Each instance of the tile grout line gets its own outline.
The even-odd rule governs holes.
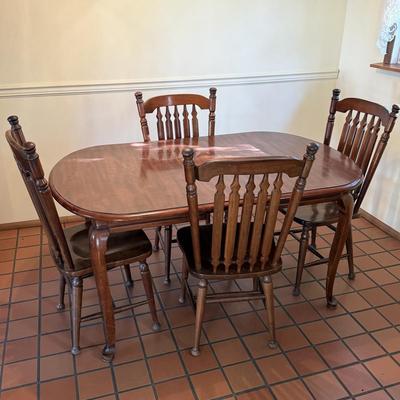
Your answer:
[[[179,347],[177,341],[173,332],[174,331],[170,322],[164,306],[161,298],[159,290],[156,289],[155,292],[163,314],[165,320],[169,328],[168,331],[169,331],[175,346],[176,350],[174,353],[177,353],[182,367],[185,373],[184,377],[187,379],[190,388],[195,400],[199,400],[195,387],[193,383],[190,378],[190,374],[183,359],[182,355],[182,351]],[[171,266],[175,269],[172,258],[171,259]],[[179,280],[178,274],[175,273],[177,279]],[[158,392],[155,398],[158,399]],[[165,253],[162,246],[162,250],[164,253],[165,258]],[[171,378],[171,380],[178,378],[176,376],[175,378]],[[161,252],[161,246],[159,250]],[[151,373],[150,369],[149,371],[150,375]],[[154,387],[154,391],[157,392],[155,389]],[[165,381],[161,382],[164,383]]]
[[[354,353],[345,340],[352,337],[356,337],[362,334],[367,334],[374,341],[374,337],[371,336],[370,331],[365,329],[353,316],[346,308],[342,306],[345,312],[345,313],[341,315],[347,315],[357,324],[363,329],[364,333],[359,333],[342,338],[336,331],[335,329],[331,327],[328,322],[328,325],[335,333],[338,337],[340,342],[353,354],[356,360],[355,362],[338,367],[334,369],[329,367],[329,369],[339,381],[346,390],[347,392],[351,392],[336,373],[336,370],[354,365],[360,365],[364,366],[373,379],[377,382],[381,389],[385,389],[385,386],[380,383],[373,374],[370,373],[369,369],[365,367],[364,363],[369,361],[380,358],[382,355],[372,357],[365,360],[360,360],[358,356]],[[312,348],[314,348],[322,359],[325,360],[322,354],[317,347],[312,342],[311,344]],[[322,320],[326,322],[330,319],[336,317],[326,318],[320,314]],[[303,296],[307,303],[314,308],[309,299]],[[367,299],[365,299],[371,307],[368,309],[376,309],[373,305],[369,303]],[[352,293],[357,293],[360,291],[354,288]],[[373,281],[377,287],[381,287],[377,282]],[[389,353],[384,349],[383,349],[386,354]],[[302,330],[301,325],[297,326]],[[372,238],[368,241],[374,241]],[[329,342],[320,343],[320,344],[329,343]],[[380,266],[380,269],[385,267]],[[308,341],[308,338],[305,334],[305,336]],[[293,253],[290,253],[293,257]],[[372,390],[373,392],[376,388]],[[364,393],[369,393],[370,391]],[[354,394],[349,394],[352,396]],[[318,314],[318,310],[316,310]],[[387,328],[381,329],[383,330]]]
[[[43,335],[42,336],[50,335],[54,333],[57,333],[62,332],[67,330],[69,329],[65,329],[63,330],[50,332]],[[353,335],[347,336],[344,338],[346,339],[358,336],[361,334],[359,333]],[[373,333],[388,329],[389,328],[378,328],[380,329],[373,330]],[[235,316],[243,315],[250,312],[246,311],[242,313],[237,313],[232,316]],[[308,321],[304,322],[304,324],[314,322],[317,320],[310,320],[312,321]],[[337,341],[339,339],[333,339],[333,340],[323,343],[328,343],[333,341]],[[336,317],[334,316],[330,317],[324,319],[328,320]],[[98,321],[97,323],[89,325],[84,325],[87,326],[91,326],[99,324]],[[340,316],[350,313],[345,311],[343,314],[339,315]],[[300,303],[294,303],[297,304],[303,304],[307,302],[305,301],[304,301]],[[294,322],[290,324],[293,325],[298,325],[298,323]],[[168,309],[174,309],[179,308],[179,306],[174,308],[169,307]],[[256,313],[261,311],[261,310],[254,309]],[[53,353],[56,354],[61,354],[65,352],[60,352],[58,353]],[[147,313],[143,313],[139,315],[145,315],[149,313]],[[181,326],[183,327],[191,325],[190,324],[186,325]],[[280,328],[283,328],[291,325],[287,325],[282,327]],[[129,317],[123,317],[125,318],[120,318],[122,319],[126,319]],[[216,342],[224,341],[226,339],[222,339],[222,340]],[[151,333],[146,333],[143,335],[147,335]],[[251,334],[247,335],[243,335],[246,336],[251,336]],[[394,325],[389,322],[387,322],[391,325]],[[210,321],[214,320],[216,319],[210,319]],[[16,339],[12,341],[19,340],[20,339]],[[366,311],[367,309],[365,310],[360,310],[362,311]],[[32,317],[28,317],[27,319],[31,318]],[[393,354],[397,352],[392,352]],[[94,346],[90,346],[88,347],[92,347]],[[279,327],[278,330],[280,329]]]
[[[41,305],[42,281],[41,282],[42,274],[41,266],[43,261],[42,252],[43,229],[41,226],[40,231],[40,239],[39,268],[38,272],[39,276],[38,289],[38,310],[37,333],[37,390],[38,400],[41,396],[41,372],[40,365],[42,357],[41,356],[41,348],[40,344],[41,340],[41,330],[42,326]]]
[[[357,334],[349,337],[342,338],[341,336],[338,336],[340,340],[347,349],[354,355],[356,360],[354,363],[339,367],[335,369],[329,368],[334,374],[339,381],[348,392],[349,392],[346,386],[335,372],[338,368],[339,369],[343,367],[347,367],[353,365],[363,365],[363,367],[366,362],[383,357],[382,355],[371,357],[365,360],[361,360],[351,349],[348,345],[345,340],[351,337],[355,337],[361,335]],[[374,337],[371,334],[370,330],[367,330],[362,326],[359,323],[353,316],[351,312],[344,307],[345,312],[344,316],[345,315],[349,315],[352,320],[362,327],[364,333],[360,333],[363,334],[367,334],[372,340],[376,341]],[[382,389],[386,392],[386,388],[388,385],[385,386],[381,384],[371,372],[366,368],[368,372],[374,379],[378,383],[379,387],[378,390]],[[383,350],[385,354],[390,356],[391,359],[395,361],[392,356],[393,353],[390,353],[383,348],[383,346],[380,346]],[[365,299],[370,306],[368,309],[376,309],[378,312],[377,308],[366,299]],[[377,390],[376,388],[373,389],[365,392],[362,394],[371,393]],[[378,261],[379,267],[381,267],[376,269],[386,269],[387,267],[382,266]],[[317,353],[323,358],[321,359],[325,361],[323,356],[316,347]],[[352,287],[354,291],[349,293],[357,293],[360,291]],[[378,283],[372,280],[377,287],[382,287]],[[329,318],[325,318],[320,314],[323,320],[329,320]],[[313,306],[307,298],[305,298],[308,303],[310,303],[310,306]],[[395,330],[396,329],[394,325],[389,321],[390,326],[391,324]],[[375,242],[374,238],[369,240],[370,241]],[[382,331],[378,329],[374,332]],[[371,255],[367,254],[368,258]],[[386,327],[381,330],[387,329]],[[389,295],[389,297],[393,297]],[[311,346],[314,347],[314,345]],[[353,396],[353,394],[350,395]],[[392,304],[394,303],[389,303]],[[363,310],[358,310],[361,311]]]
[[[255,361],[242,338],[233,322],[231,322],[237,332],[239,339],[248,352],[254,365],[269,388],[273,388],[275,386],[289,382],[300,380],[306,388],[313,399],[317,400],[311,391],[303,380],[303,375],[299,374],[294,378],[287,379],[270,385],[258,365]],[[277,344],[280,350],[280,353],[270,355],[265,358],[272,357],[276,355],[282,355],[297,374],[297,370],[285,352],[282,348],[278,341]],[[260,321],[262,325],[270,332],[270,327],[265,324],[258,311],[262,311],[255,309],[253,302],[249,301],[250,305],[253,309],[257,317]],[[275,305],[276,299],[274,294],[274,314],[276,307]],[[276,397],[274,391],[270,390],[274,398]],[[266,307],[264,306],[263,312],[266,313],[267,311]],[[271,280],[273,283],[273,277],[271,274]],[[228,316],[229,321],[231,316]],[[265,344],[267,347],[268,345],[266,342]],[[235,283],[239,286],[237,282]],[[240,291],[242,289],[239,287]]]
[[[110,371],[111,375],[114,392],[114,394],[116,398],[116,400],[119,400],[119,390],[117,382],[115,369],[114,366],[113,361],[112,361],[108,363],[105,363],[108,367]],[[124,275],[122,272],[122,268],[117,266],[116,270],[119,270],[120,274],[122,274],[122,278],[124,283]],[[130,297],[128,291],[129,290],[126,290],[128,297],[128,298],[130,302]],[[115,326],[117,320],[114,314]],[[104,322],[102,317],[101,320],[104,326]],[[134,323],[137,325],[135,320]],[[115,344],[115,349],[116,347],[116,342]]]
[[[159,300],[163,313],[165,314],[166,309],[163,305],[163,301]],[[304,303],[308,303],[314,308],[315,308],[309,299],[305,298]],[[361,364],[371,359],[368,359],[364,360],[360,360],[355,363],[357,364]],[[376,309],[373,304],[370,304],[367,299],[367,303],[371,306],[367,309]],[[344,314],[341,315],[347,315],[351,314],[345,307],[344,310]],[[345,344],[347,344],[343,341],[345,340],[349,337],[343,338],[339,337],[339,341]],[[359,290],[358,290],[353,287],[352,288],[352,292],[350,293],[359,293]],[[363,328],[363,332],[365,333],[365,330],[368,334],[372,331]],[[257,313],[258,315],[261,310],[253,309],[253,311]],[[156,289],[157,297],[160,297],[160,292]],[[395,353],[389,353],[385,351],[385,354],[390,356]],[[283,306],[281,306],[284,311],[286,312],[286,307],[287,305]],[[389,326],[393,326],[395,330],[397,326],[391,323],[390,324]],[[321,316],[317,310],[317,312],[320,316],[320,319],[325,319],[322,315]],[[299,326],[295,321],[294,322],[293,326]],[[374,281],[375,286],[380,286]],[[382,329],[379,329],[374,331],[378,332]],[[315,281],[318,281],[318,278],[314,278]],[[231,316],[228,316],[228,319],[231,320]],[[386,387],[391,387],[391,385],[387,385]],[[388,268],[382,266],[383,269]],[[358,323],[357,319],[354,323]],[[169,331],[171,332],[172,330],[170,327]],[[142,334],[138,332],[138,336]],[[139,315],[145,315],[145,313],[141,314]],[[357,336],[360,334],[357,334],[353,336]],[[372,238],[371,241],[375,241]],[[396,359],[394,361],[398,363]],[[7,325],[8,323],[10,321],[7,321]],[[395,276],[396,280],[398,279]],[[325,318],[328,319],[331,317],[327,317],[329,318]],[[338,340],[338,339],[335,339],[335,341]],[[358,360],[358,357],[355,358]],[[15,259],[14,257],[14,261],[15,263]],[[387,329],[385,328],[381,330]],[[290,315],[289,318],[291,319]],[[394,383],[392,386],[395,385]],[[372,390],[375,391],[376,389]],[[369,256],[368,253],[367,256]],[[383,318],[385,318],[384,315]],[[170,289],[173,290],[175,289]],[[388,295],[391,297],[389,294]],[[380,357],[379,355],[378,358]],[[248,389],[251,390],[253,389]]]
[[[240,335],[238,330],[236,326],[231,319],[231,316],[227,312],[225,308],[222,303],[217,303],[220,304],[225,314],[225,318],[227,318],[231,324],[241,344],[246,351],[248,356],[249,356],[249,360],[261,378],[265,385],[257,387],[259,388],[264,387],[268,388],[269,392],[273,399],[277,399],[274,393],[271,389],[271,385],[267,381],[262,372],[251,353],[243,339],[242,335]],[[251,301],[246,301],[250,306],[253,310],[263,326],[265,327],[265,325],[255,310]],[[240,291],[242,291],[236,280],[234,282]],[[215,357],[218,358],[211,343],[211,346]],[[243,362],[233,363],[232,365],[237,365]],[[241,391],[240,394],[246,393],[246,391]],[[243,315],[241,314],[234,314],[237,315]],[[248,389],[253,390],[254,388]],[[225,366],[221,368],[224,369]],[[265,345],[267,346],[267,342]],[[237,393],[233,391],[233,393]],[[269,331],[269,326],[268,329]]]
[[[6,355],[7,347],[7,341],[9,329],[9,322],[11,311],[11,303],[13,288],[12,283],[13,285],[15,267],[16,261],[16,249],[15,247],[14,252],[12,272],[11,282],[9,291],[8,302],[7,304],[8,306],[6,325],[5,334],[4,332],[3,349],[3,353],[1,359],[0,382],[0,396],[3,391],[4,367],[4,363]],[[18,244],[19,236],[19,230],[17,230],[17,242]]]
[[[264,382],[264,384],[267,388],[271,388],[276,385],[296,380],[299,378],[303,382],[302,376],[298,376],[295,378],[291,378],[288,380],[281,381],[274,384],[269,384],[262,373],[250,352],[246,344],[243,340],[243,336],[239,334],[235,324],[231,321],[231,316],[227,313],[223,304],[217,303],[221,306],[225,314],[224,318],[228,319],[233,328],[236,333],[237,337],[246,350],[254,367],[255,367],[261,378]],[[222,371],[225,378],[230,387],[231,387],[229,380],[228,380],[223,367],[222,367],[212,345],[214,343],[218,343],[233,339],[234,338],[229,338],[218,341],[209,342],[214,356],[218,363],[219,367]],[[255,314],[258,319],[265,328],[265,324],[254,307],[252,301],[247,301]],[[280,351],[284,356],[292,367],[293,368],[292,364],[286,355],[284,351]],[[241,292],[242,290],[235,279],[234,283]],[[230,365],[229,366],[237,365],[243,362],[238,362]],[[271,395],[276,398],[272,390],[270,390]],[[273,356],[277,354],[273,354],[271,355],[264,358],[267,358]],[[239,315],[247,314],[246,313],[234,314]],[[232,393],[236,394],[236,392],[232,389]],[[312,397],[314,398],[313,394],[309,391]],[[213,290],[212,285],[208,284]],[[245,335],[246,336],[250,336],[253,334]],[[208,336],[205,332],[207,339]],[[295,367],[293,371],[296,371]],[[238,393],[241,394],[243,391]],[[264,309],[265,313],[267,311]],[[279,347],[281,347],[278,342]],[[308,391],[308,387],[306,386],[306,387]],[[266,328],[269,330],[269,327]],[[249,389],[251,390],[255,388]],[[257,387],[260,388],[261,386]]]
[[[336,337],[334,340],[315,344],[310,340],[301,327],[306,324],[314,322],[312,321],[304,322],[299,324],[294,320],[294,326],[297,327],[310,345],[291,350],[295,351],[310,347],[316,351],[318,355],[324,362],[328,368],[322,371],[314,372],[310,374],[302,375],[300,373],[301,380],[302,382],[304,377],[314,376],[318,375],[323,372],[330,371],[336,378],[348,394],[352,397],[352,395],[346,385],[343,384],[336,374],[334,369],[330,367],[323,356],[318,349],[318,345],[334,342],[336,341],[343,342],[343,338],[341,338],[333,328],[328,323],[328,327],[334,331]],[[315,321],[323,320],[326,324],[329,319],[319,313],[319,312],[314,306],[311,301],[314,301],[318,299],[324,299],[324,297],[312,299],[303,296],[304,302],[296,302],[292,304],[308,304],[312,309],[316,311],[320,318]],[[291,351],[284,351],[279,344],[279,347],[283,350],[282,352],[285,357],[293,369],[297,372],[297,369],[290,359],[287,355]],[[287,313],[286,306],[291,305],[291,304],[283,304],[277,297],[276,299],[281,306]],[[284,274],[290,283],[289,287],[293,287],[293,284],[287,277],[282,268],[281,272]],[[311,391],[306,382],[303,382],[311,394]],[[297,260],[297,259],[291,251],[288,253]],[[318,279],[314,278],[313,282],[317,281],[322,286]],[[347,310],[344,307],[345,315],[347,314]],[[333,316],[330,318],[334,318],[337,316]],[[291,317],[290,313],[288,317]],[[313,398],[315,396],[312,394]]]
[[[148,376],[150,381],[150,385],[152,389],[154,396],[156,400],[158,399],[158,395],[155,389],[154,381],[153,380],[148,363],[142,338],[138,322],[137,324],[136,314],[133,308],[128,311],[131,313],[136,329],[138,339],[140,343],[142,354],[143,352],[143,358]],[[129,303],[132,304],[132,299],[130,291],[129,293],[129,288],[125,285],[126,279],[125,274],[122,274],[123,277],[123,285],[125,286],[125,290],[127,294]],[[127,391],[136,390],[140,387],[145,387],[149,385],[141,386],[131,389],[127,389]],[[131,288],[132,292],[134,291],[135,285]],[[131,362],[129,360],[126,364]],[[123,362],[120,366],[121,365],[125,365]],[[150,271],[150,264],[149,269]],[[154,284],[153,289],[154,291]],[[117,390],[118,392],[118,385]],[[151,276],[151,271],[150,274]],[[122,273],[122,269],[121,272]]]

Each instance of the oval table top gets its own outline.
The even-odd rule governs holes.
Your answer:
[[[200,163],[207,159],[256,156],[284,156],[302,158],[307,145],[311,140],[290,134],[271,132],[247,132],[242,133],[144,143],[111,144],[85,148],[72,153],[60,160],[52,169],[49,180],[52,192],[56,200],[69,211],[84,217],[106,222],[160,220],[169,217],[182,216],[188,212],[184,174],[181,154],[184,147],[192,147],[196,148],[196,163]],[[334,197],[354,189],[361,183],[363,176],[358,166],[348,157],[326,145],[321,144],[309,177],[303,197],[307,201],[316,201],[322,198]],[[199,205],[208,205],[212,203],[215,190],[214,184],[211,182],[198,185]],[[289,178],[284,183],[283,189],[284,196],[289,197],[292,185],[288,186]]]

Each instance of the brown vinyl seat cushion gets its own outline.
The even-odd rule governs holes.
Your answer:
[[[106,259],[107,268],[111,268],[117,265],[123,265],[144,260],[151,255],[152,251],[151,243],[143,230],[136,230],[132,231],[114,233],[110,234],[107,244]],[[64,231],[73,260],[75,265],[76,271],[81,271],[87,269],[91,270],[91,263],[88,227],[84,223],[64,229]]]
[[[327,203],[322,203],[310,205],[299,206],[294,217],[294,221],[301,224],[310,223],[318,225],[318,224],[325,225],[330,223],[334,223],[338,221],[340,214],[338,204],[335,202],[329,202]]]

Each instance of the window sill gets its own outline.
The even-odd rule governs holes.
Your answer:
[[[370,67],[384,70],[394,72],[400,73],[400,65],[399,63],[393,64],[377,63],[373,63],[375,64],[370,64]]]

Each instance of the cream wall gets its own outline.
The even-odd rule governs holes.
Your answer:
[[[384,0],[349,0],[347,9],[340,63],[340,73],[337,86],[342,89],[342,96],[363,97],[378,102],[390,109],[393,103],[400,104],[400,74],[386,72],[369,67],[370,63],[381,62],[383,57],[379,52],[375,44],[378,36],[382,15]],[[396,125],[391,138],[363,204],[364,209],[400,232],[400,203],[399,199],[400,191],[400,124]]]
[[[322,137],[330,91],[336,83],[347,0],[328,1],[324,0],[195,0],[191,2],[180,0],[70,0],[66,2],[50,0],[1,0],[0,20],[0,131],[7,129],[6,117],[11,114],[18,114],[27,137],[36,143],[47,172],[63,156],[75,149],[101,143],[141,140],[133,92],[140,88],[146,97],[169,92],[191,91],[206,94],[211,85],[218,87],[217,114],[217,132],[224,133],[257,129],[286,131],[317,139]],[[8,173],[1,175],[0,223],[37,218],[4,140],[0,149],[0,168]]]

